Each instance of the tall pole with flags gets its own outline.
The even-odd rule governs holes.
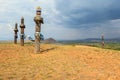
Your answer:
[[[25,27],[24,22],[24,18],[22,16],[21,21],[20,28],[21,28],[20,41],[21,46],[24,46],[24,36],[25,38],[24,33],[24,29]]]
[[[17,22],[15,25],[14,34],[14,44],[17,44],[17,40],[18,36],[17,34],[18,30],[17,26],[18,26]]]
[[[41,8],[39,7],[37,7],[36,14],[35,18],[34,16],[34,21],[36,25],[35,28],[35,52],[38,53],[40,52],[40,38],[41,26],[41,22],[43,25],[43,18],[41,16]]]
[[[102,47],[103,49],[105,44],[104,41],[104,34],[102,34]]]

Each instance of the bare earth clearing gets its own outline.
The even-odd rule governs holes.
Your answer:
[[[59,45],[43,44],[41,45],[42,49],[42,53],[40,54],[35,54],[34,51],[34,45],[29,45],[27,44],[23,47],[22,47],[18,44],[19,45],[9,44],[0,44],[0,80],[120,80],[120,52],[118,51],[103,49],[85,46],[79,46]]]

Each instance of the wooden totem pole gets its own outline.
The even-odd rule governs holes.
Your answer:
[[[17,44],[17,40],[18,36],[17,34],[18,30],[17,26],[18,26],[17,22],[15,25],[14,34],[15,32],[14,37],[14,44]]]
[[[41,23],[43,23],[43,18],[41,16],[41,8],[39,6],[36,11],[36,16],[34,18],[34,22],[36,23],[35,30],[35,52],[38,53],[40,52],[40,37],[41,27]]]
[[[25,27],[24,22],[24,18],[22,16],[21,21],[20,28],[21,28],[20,41],[21,46],[24,46],[24,29]]]
[[[104,41],[104,34],[102,34],[102,47],[103,49],[105,44]]]

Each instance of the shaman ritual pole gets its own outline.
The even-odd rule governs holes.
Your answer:
[[[24,22],[24,18],[22,16],[21,21],[20,28],[21,28],[20,41],[21,46],[24,46],[24,29],[25,27]]]
[[[39,6],[36,11],[36,16],[34,18],[34,22],[36,23],[35,30],[35,52],[38,53],[40,52],[40,38],[41,26],[41,22],[43,25],[43,18],[41,16],[41,8]]]
[[[17,44],[17,40],[18,36],[17,34],[18,30],[17,26],[18,26],[17,22],[15,25],[14,34],[15,32],[14,37],[14,44]]]
[[[104,41],[104,34],[102,34],[102,47],[103,49],[105,44]]]

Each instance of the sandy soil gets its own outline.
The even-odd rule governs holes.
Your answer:
[[[34,53],[34,45],[27,45],[27,44],[23,47],[18,44],[19,45],[9,44],[0,44],[0,80],[120,80],[120,52],[118,51],[103,49],[85,46],[81,46],[75,45],[77,46],[61,45],[54,45],[42,44],[41,47],[41,53],[37,54]]]

